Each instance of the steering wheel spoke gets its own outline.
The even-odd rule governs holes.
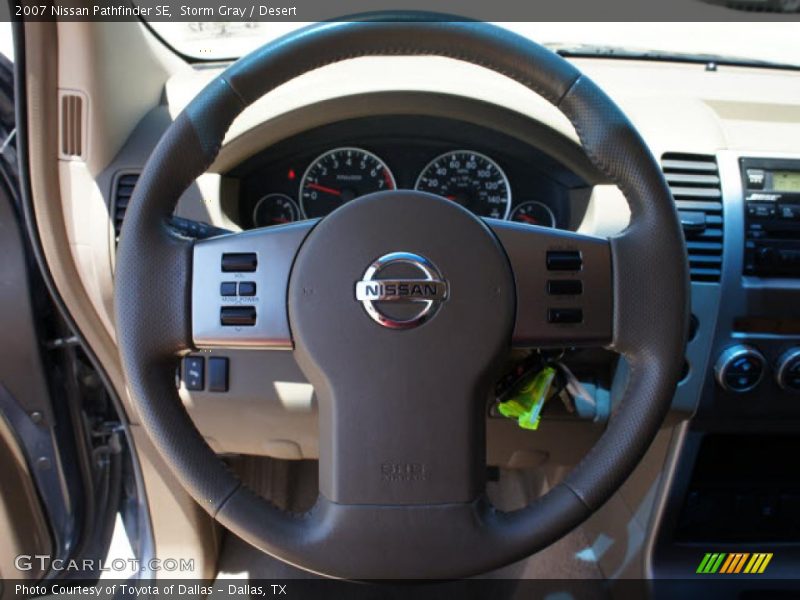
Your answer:
[[[289,275],[298,249],[317,221],[305,221],[297,223],[221,236],[196,242],[193,251],[192,296],[192,332],[194,344],[198,347],[214,347],[265,348],[290,350],[292,346],[286,303]]]
[[[515,326],[511,343],[517,348],[582,346],[605,346],[612,340],[612,272],[610,243],[606,239],[560,230],[497,220],[486,220],[504,247],[514,272],[517,298]]]

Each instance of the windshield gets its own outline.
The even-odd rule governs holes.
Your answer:
[[[551,23],[510,22],[498,24],[566,54],[692,59],[725,62],[763,62],[800,68],[800,26],[796,23],[577,23],[573,22]],[[239,57],[267,42],[306,24],[291,22],[150,22],[151,26],[177,51],[191,58],[210,60],[221,60]]]

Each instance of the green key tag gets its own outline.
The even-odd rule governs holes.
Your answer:
[[[520,386],[516,395],[509,399],[498,404],[498,411],[504,416],[510,419],[515,419],[521,428],[531,430],[538,429],[541,411],[549,394],[552,383],[557,371],[552,367],[546,367],[540,371],[524,381]]]

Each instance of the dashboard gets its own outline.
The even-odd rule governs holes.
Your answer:
[[[760,437],[797,432],[800,410],[797,393],[790,391],[800,330],[786,320],[796,318],[798,275],[785,276],[795,249],[786,244],[794,191],[800,166],[783,163],[800,159],[800,80],[796,72],[645,61],[578,59],[575,63],[620,104],[662,163],[679,200],[698,276],[692,282],[693,327],[686,353],[686,371],[673,400],[673,414],[692,418],[691,429],[664,436],[648,462],[666,481],[641,479],[625,487],[625,504],[609,505],[611,523],[623,517],[630,544],[600,557],[614,568],[629,568],[641,550],[631,544],[655,545],[654,576],[695,573],[699,545],[718,548],[720,534],[740,541],[739,523],[760,522],[722,509],[741,496],[762,516],[780,513],[761,501],[800,495],[757,479],[766,466],[797,472],[793,461],[780,459],[797,454],[798,444],[766,445]],[[525,201],[541,202],[553,212],[557,227],[611,235],[617,231],[599,220],[608,214],[625,224],[624,200],[615,187],[588,173],[558,145],[577,142],[573,132],[534,97],[511,82],[454,61],[399,58],[395,60],[359,60],[316,71],[268,95],[233,124],[216,164],[184,193],[177,215],[219,227],[252,229],[265,221],[253,218],[257,204],[268,194],[283,194],[297,209],[288,218],[302,219],[301,183],[310,165],[336,148],[360,148],[379,158],[399,188],[413,188],[426,166],[443,154],[464,149],[490,158],[507,176],[511,215]],[[52,256],[74,257],[79,276],[65,279],[70,286],[82,282],[92,300],[84,320],[113,334],[114,227],[131,192],[119,183],[140,173],[161,136],[187,103],[224,64],[175,72],[134,117],[116,114],[115,127],[90,127],[89,131],[124,132],[104,143],[86,144],[93,164],[108,165],[94,179],[83,161],[61,162],[66,224],[44,241],[54,245],[59,231],[67,232],[63,245],[51,249]],[[317,415],[311,390],[290,353],[236,351],[203,354],[229,366],[228,393],[180,388],[188,411],[218,452],[300,459],[318,456]],[[492,465],[575,465],[603,425],[554,417],[553,424],[531,435],[496,418],[487,419],[487,451]],[[581,382],[601,371],[597,388],[613,389],[618,383],[594,354],[569,365]],[[92,94],[94,83],[63,75],[62,87],[87,91],[89,116],[99,106],[130,111],[130,102],[111,102]],[[719,515],[720,526],[712,531],[700,529],[694,508]],[[753,371],[761,372],[734,392],[741,371]],[[775,518],[767,531],[790,531],[785,521]],[[708,453],[713,469],[694,471]],[[113,345],[106,353],[109,366],[118,358]],[[618,385],[624,385],[625,364],[620,360]],[[669,153],[679,153],[668,170],[664,158]],[[665,456],[670,438],[678,450]],[[774,481],[795,481],[784,473]],[[238,423],[230,414],[248,415]],[[703,446],[714,435],[717,446]],[[658,489],[671,496],[665,504]]]
[[[348,120],[313,129],[283,141],[253,156],[227,173],[227,177],[238,183],[238,218],[233,219],[244,229],[277,225],[302,219],[323,217],[350,200],[369,193],[394,189],[415,189],[448,198],[481,217],[512,220],[533,225],[570,229],[582,217],[590,188],[582,178],[548,155],[520,140],[497,131],[459,120],[434,117],[400,115]]]

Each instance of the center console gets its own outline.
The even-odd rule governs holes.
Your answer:
[[[720,305],[713,352],[715,363],[706,392],[702,395],[696,421],[705,428],[729,430],[749,430],[775,427],[791,429],[800,425],[800,158],[720,154],[719,159],[725,209],[726,244],[720,290]]]
[[[796,566],[800,560],[800,471],[795,464],[800,448],[800,156],[773,156],[756,153],[721,152],[716,155],[723,208],[724,247],[719,281],[692,283],[693,313],[702,320],[702,306],[716,298],[715,322],[701,329],[708,337],[708,366],[699,376],[703,377],[695,412],[671,461],[669,496],[663,508],[651,565],[654,577],[709,579],[698,567],[706,553],[770,553],[769,578],[739,580],[735,593],[769,598],[776,578],[780,581],[776,589],[797,591]]]

